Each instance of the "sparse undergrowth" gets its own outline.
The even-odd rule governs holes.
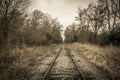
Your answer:
[[[86,44],[78,43],[75,43],[71,44],[67,44],[79,53],[83,55],[86,59],[97,67],[101,69],[102,70],[107,73],[110,78],[113,78],[113,80],[116,78],[120,78],[120,49],[119,47],[111,46],[101,47],[96,45]]]
[[[1,55],[0,58],[0,80],[28,80],[30,75],[29,72],[29,70],[27,69],[28,68],[20,64],[18,65],[14,64],[17,62],[15,61],[19,61],[19,57],[21,57],[19,55],[20,53],[16,54],[6,54],[8,55],[5,54]]]
[[[0,80],[29,80],[32,75],[32,74],[31,70],[34,65],[41,60],[46,57],[52,54],[48,54],[47,50],[48,51],[51,51],[53,47],[54,49],[55,45],[50,45],[52,46],[45,46],[29,47],[24,47],[22,50],[18,48],[14,49],[13,49],[8,53],[10,54],[6,54],[2,53],[0,56]]]
[[[0,80],[29,80],[30,77],[35,74],[31,69],[33,69],[34,66],[40,62],[38,61],[40,61],[46,57],[53,55],[55,54],[51,52],[56,49],[54,48],[57,46],[57,48],[61,47],[64,45],[51,45],[49,46],[40,46],[28,47],[24,47],[22,50],[18,48],[14,49],[11,50],[10,54],[5,55],[7,54],[0,55]],[[111,46],[101,47],[96,45],[86,44],[78,43],[75,43],[71,44],[67,44],[65,45],[72,48],[70,49],[74,49],[78,54],[82,54],[86,59],[97,67],[99,68],[108,74],[108,76],[112,77],[113,79],[111,80],[118,80],[114,78],[116,77],[120,77],[120,57],[120,52],[119,47]]]

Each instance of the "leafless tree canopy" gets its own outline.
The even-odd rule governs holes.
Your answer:
[[[19,46],[24,44],[29,45],[38,45],[42,44],[57,43],[62,41],[62,39],[60,33],[60,29],[61,25],[60,24],[57,20],[58,19],[52,19],[50,15],[44,13],[38,10],[34,10],[31,14],[25,14],[27,13],[26,11],[29,6],[30,2],[30,0],[1,0],[0,3],[0,35],[1,35],[0,38],[1,48],[6,48],[11,45],[19,45]]]
[[[78,12],[78,15],[76,16],[76,20],[80,23],[76,25],[77,26],[73,25],[72,26],[71,24],[69,29],[68,27],[65,33],[66,37],[66,42],[71,42],[75,41],[86,42],[95,43],[103,45],[108,44],[120,44],[119,42],[120,40],[120,1],[118,0],[98,0],[98,4],[96,5],[92,3],[90,3],[88,7],[83,9],[79,8],[77,12]],[[72,29],[74,28],[74,26],[77,29]],[[72,34],[72,36],[70,35],[68,34]]]

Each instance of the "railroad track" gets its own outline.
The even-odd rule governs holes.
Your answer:
[[[85,80],[85,79],[81,71],[80,71],[79,67],[76,61],[74,60],[73,56],[71,55],[71,49],[70,48],[60,48],[58,52],[56,55],[50,65],[46,71],[43,77],[42,80],[50,80],[47,77],[49,74],[54,65],[55,65],[55,63],[60,54],[61,54],[61,52],[63,49],[66,50],[66,51],[68,55],[67,55],[71,60],[74,65],[74,66],[78,73],[78,78],[76,79],[75,80]],[[65,80],[61,78],[61,79],[58,79],[56,78],[56,79],[54,79],[55,80],[57,79],[57,80]],[[71,78],[71,79],[69,79],[69,80],[74,80],[74,79]],[[64,76],[63,76],[64,77]],[[53,79],[52,79],[53,80]],[[68,80],[68,79],[67,80]]]
[[[80,76],[81,80],[85,80],[85,79],[82,73],[79,68],[78,64],[77,63],[74,59],[70,53],[71,53],[71,52],[70,48],[64,48],[68,51],[67,52],[72,60],[74,65],[79,73],[79,78]]]
[[[51,63],[51,64],[47,70],[44,76],[43,75],[43,80],[46,80],[46,78],[48,74],[54,65],[56,60],[59,56],[62,49],[61,47],[60,49],[57,55],[56,55],[54,59]]]

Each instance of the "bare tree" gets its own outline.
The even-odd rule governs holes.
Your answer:
[[[57,19],[52,19],[50,15],[44,13],[38,10],[34,10],[36,11],[33,11],[31,17],[30,15],[26,21],[26,23],[27,23],[25,28],[24,29],[25,33],[24,35],[25,43],[29,45],[35,45],[33,46],[38,45],[45,45],[53,43],[57,43],[62,41],[60,30],[61,30],[61,26],[59,22],[58,23]],[[29,36],[30,35],[32,36]]]
[[[0,24],[1,22],[1,27],[2,41],[1,41],[3,49],[4,48],[6,48],[8,44],[8,36],[10,29],[10,23],[15,17],[18,12],[20,12],[22,15],[24,12],[24,11],[27,7],[29,3],[29,0],[1,0],[0,3],[1,4],[0,7],[0,22],[1,20]]]

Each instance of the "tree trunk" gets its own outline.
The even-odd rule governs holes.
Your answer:
[[[108,19],[108,23],[109,33],[111,31],[110,18],[110,14],[109,7],[108,0],[106,0],[107,13],[107,19],[108,17],[107,21]]]

